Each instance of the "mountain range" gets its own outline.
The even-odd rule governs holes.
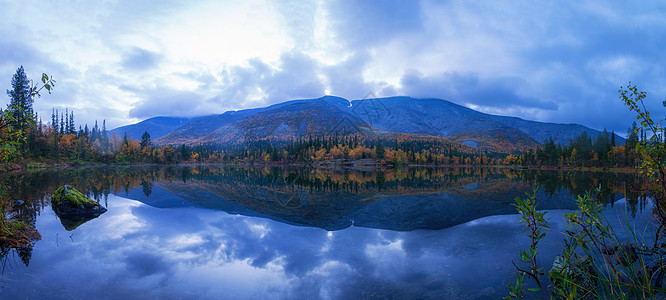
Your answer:
[[[350,101],[341,97],[326,96],[316,99],[287,101],[266,107],[228,112],[194,118],[154,117],[135,124],[111,130],[121,135],[126,133],[129,137],[140,139],[143,132],[148,131],[157,145],[186,144],[229,143],[255,139],[266,139],[285,140],[306,136],[359,135],[374,138],[390,138],[396,135],[414,135],[445,139],[478,148],[501,152],[530,149],[551,137],[558,144],[566,145],[574,138],[585,132],[594,139],[602,132],[577,124],[562,124],[531,121],[519,118],[486,114],[440,99],[418,99],[407,97],[376,98]],[[621,144],[625,140],[616,135],[615,140]]]

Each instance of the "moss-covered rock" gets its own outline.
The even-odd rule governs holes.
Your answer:
[[[82,205],[86,206],[91,205],[99,205],[96,201],[89,199],[84,195],[80,192],[71,186],[67,185],[63,185],[54,192],[52,199],[52,204],[58,205],[62,205],[67,204],[71,206],[78,206]]]
[[[86,197],[80,192],[74,188],[68,185],[64,185],[56,190],[53,194],[52,199],[52,207],[60,219],[66,230],[71,230],[88,221],[97,217],[107,211],[107,209],[103,207],[97,202]]]

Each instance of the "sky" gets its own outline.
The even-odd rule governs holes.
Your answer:
[[[401,1],[395,0],[245,1],[14,1],[0,0],[0,82],[9,90],[12,76],[21,64],[30,78],[37,80],[45,72],[57,81],[54,92],[35,100],[34,108],[45,122],[50,121],[52,109],[73,110],[77,126],[105,120],[109,129],[157,116],[196,116],[222,113],[226,111],[259,107],[290,100],[336,95],[350,100],[400,95],[421,98],[440,98],[484,112],[547,122],[574,123],[624,134],[635,118],[619,98],[618,89],[631,82],[649,94],[646,104],[656,118],[663,119],[665,109],[661,103],[666,97],[666,1],[522,1]]]

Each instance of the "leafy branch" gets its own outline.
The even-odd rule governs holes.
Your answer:
[[[546,234],[543,229],[550,229],[545,218],[546,211],[536,211],[537,204],[536,193],[538,185],[530,196],[528,193],[526,199],[515,198],[516,203],[514,204],[521,216],[521,220],[519,223],[524,224],[521,234],[529,230],[528,236],[531,242],[529,249],[526,251],[520,251],[520,261],[527,264],[527,269],[518,267],[515,262],[511,261],[518,271],[518,278],[516,284],[510,287],[510,296],[504,297],[508,299],[515,298],[521,298],[524,294],[522,283],[525,275],[533,279],[539,288],[530,288],[527,290],[532,292],[542,290],[545,294],[546,292],[542,285],[540,277],[544,275],[543,268],[537,265],[538,244],[540,240],[544,238]]]

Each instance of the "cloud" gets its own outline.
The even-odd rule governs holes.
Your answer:
[[[554,110],[558,108],[557,103],[539,100],[535,97],[521,94],[519,88],[526,84],[522,78],[510,77],[481,78],[475,74],[443,73],[430,76],[425,76],[412,69],[401,78],[401,91],[406,95],[425,98],[429,97],[451,99],[471,105],[487,107],[506,108],[518,107],[523,108],[536,108],[546,110]]]
[[[108,212],[70,232],[64,229],[52,209],[43,210],[38,223],[43,240],[35,245],[29,272],[13,272],[9,278],[22,284],[6,286],[8,295],[20,293],[31,298],[72,283],[84,281],[88,283],[68,292],[69,297],[80,298],[83,294],[93,298],[108,297],[108,290],[99,287],[113,287],[113,295],[139,295],[143,293],[160,298],[214,298],[222,293],[240,298],[267,297],[273,299],[314,298],[358,298],[371,292],[384,297],[449,299],[453,296],[475,298],[482,289],[501,295],[503,290],[491,290],[506,285],[505,278],[515,273],[515,268],[507,262],[515,258],[516,250],[529,246],[529,239],[520,233],[519,215],[498,215],[481,218],[443,230],[396,231],[353,226],[337,231],[328,231],[318,228],[290,225],[266,218],[229,214],[223,211],[190,206],[184,207],[158,208],[118,196],[108,195]],[[551,260],[561,249],[563,241],[559,235],[548,235],[543,241],[544,258]],[[556,232],[564,230],[563,211],[549,211],[551,228]],[[620,222],[612,217],[617,211],[607,210],[609,222]],[[20,287],[41,282],[28,291]],[[195,180],[192,184],[199,187],[201,183]]]
[[[134,106],[129,112],[129,117],[140,119],[147,118],[154,116],[191,116],[199,114],[199,105],[202,95],[188,91],[182,91],[171,89],[167,87],[162,88],[146,90],[140,92],[145,98]]]
[[[282,55],[277,65],[273,67],[259,59],[250,59],[247,66],[234,66],[226,68],[220,75],[222,79],[218,82],[216,87],[218,91],[216,99],[221,102],[233,103],[236,108],[244,108],[262,106],[299,98],[313,98],[320,97],[324,92],[324,86],[318,76],[319,64],[305,54],[298,52],[289,52]]]
[[[18,67],[15,63],[20,62],[27,65],[35,61],[36,58],[39,57],[39,53],[37,50],[30,46],[20,42],[11,43],[5,40],[0,41],[0,67],[3,71],[2,73],[4,74],[8,72],[15,72]]]
[[[152,253],[137,251],[139,252],[133,253],[127,253],[124,261],[127,266],[129,273],[136,275],[140,278],[157,274],[161,274],[170,273],[169,266],[162,257]]]
[[[325,87],[320,78],[320,70],[321,66],[318,62],[307,55],[301,52],[292,51],[292,52],[283,53],[279,61],[279,67],[271,71],[269,75],[262,77],[257,84],[266,94],[266,104],[272,104],[278,102],[300,98],[316,98],[323,95]]]
[[[358,53],[338,64],[331,66],[325,67],[325,73],[331,95],[339,96],[344,98],[351,99],[359,98],[371,92],[372,92],[371,83],[367,82],[363,77],[363,71],[370,58],[367,53]]]
[[[320,79],[321,65],[310,57],[300,52],[289,52],[283,54],[276,66],[272,66],[258,58],[250,59],[244,66],[230,66],[225,68],[218,74],[212,74],[205,72],[192,72],[174,75],[178,77],[172,81],[197,87],[193,89],[185,89],[159,84],[153,88],[146,88],[135,85],[121,85],[122,89],[137,95],[140,99],[130,111],[130,117],[137,118],[146,118],[159,115],[174,116],[191,116],[215,114],[230,110],[258,107],[299,98],[316,98],[323,95],[325,87]]]
[[[416,33],[423,28],[420,16],[421,7],[418,1],[383,0],[379,1],[365,1],[339,0],[337,1],[328,1],[326,7],[338,39],[352,49],[359,48],[373,47],[403,34]]]
[[[123,57],[122,66],[131,71],[139,71],[148,70],[157,67],[161,59],[161,56],[157,54],[147,50],[138,47],[134,47],[125,53]]]

